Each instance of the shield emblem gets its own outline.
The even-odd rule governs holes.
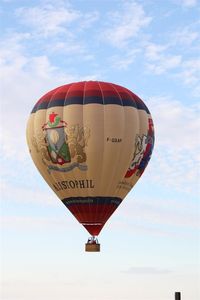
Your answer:
[[[48,153],[52,163],[62,165],[71,162],[71,158],[69,148],[67,141],[67,135],[65,131],[66,123],[67,122],[61,121],[61,119],[55,113],[51,113],[49,116],[49,120],[43,127],[44,132],[45,130],[45,140],[47,147]]]

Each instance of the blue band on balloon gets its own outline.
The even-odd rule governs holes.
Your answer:
[[[64,198],[62,201],[66,207],[70,206],[71,205],[90,204],[107,205],[113,204],[117,206],[119,206],[122,201],[122,199],[118,197],[91,197],[87,196],[89,197],[72,197]]]
[[[36,104],[33,109],[31,113],[35,113],[37,110],[51,108],[51,107],[64,106],[77,104],[81,105],[90,104],[103,104],[101,105],[113,104],[122,106],[126,106],[133,107],[137,109],[146,111],[149,115],[149,111],[145,104],[141,101],[137,100],[138,101],[133,101],[133,99],[114,97],[104,97],[104,98],[97,96],[89,96],[87,97],[70,97],[66,99],[53,99],[49,101],[43,101]]]

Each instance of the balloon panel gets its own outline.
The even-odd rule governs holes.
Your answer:
[[[153,124],[149,111],[141,99],[127,89],[113,84],[101,82],[81,82],[60,87],[48,93],[39,100],[33,109],[28,122],[27,131],[27,140],[32,158],[39,171],[49,185],[65,205],[83,226],[93,235],[98,235],[105,223],[140,177],[144,170],[150,158],[154,143]]]

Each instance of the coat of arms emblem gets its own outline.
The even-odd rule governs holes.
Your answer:
[[[57,113],[51,112],[48,117],[48,121],[42,126],[42,132],[36,132],[32,139],[32,144],[37,152],[41,154],[42,161],[47,167],[48,172],[54,171],[63,172],[69,172],[76,168],[82,171],[86,171],[87,167],[86,163],[87,157],[85,147],[87,147],[90,134],[90,130],[87,126],[83,126],[83,127],[78,124],[73,124],[69,126]]]

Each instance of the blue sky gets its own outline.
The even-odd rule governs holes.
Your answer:
[[[182,291],[183,299],[196,300],[200,299],[200,293],[198,289],[199,271],[199,218],[200,214],[199,201],[199,158],[200,126],[199,110],[200,78],[200,5],[199,0],[135,1],[106,0],[42,1],[1,0],[0,16],[1,24],[0,59],[1,103],[1,247],[2,256],[1,300],[44,300],[59,299],[82,300],[86,299],[105,300],[172,300],[175,290]],[[37,99],[49,90],[66,83],[89,79],[113,82],[129,88],[144,99],[152,114],[155,123],[156,143],[152,158],[143,176],[107,224],[99,237],[102,247],[102,253],[84,253],[84,244],[89,234],[79,225],[47,186],[36,170],[27,151],[25,136],[26,123],[30,112]]]

